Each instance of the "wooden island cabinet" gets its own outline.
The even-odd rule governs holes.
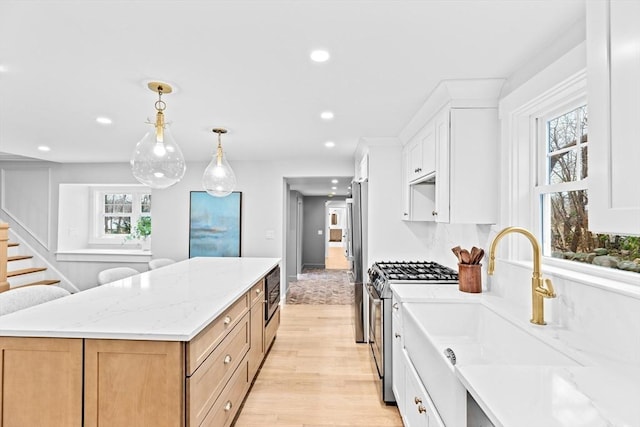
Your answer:
[[[195,258],[74,295],[0,318],[0,427],[19,426],[229,426],[235,418],[275,336],[280,313],[265,326],[264,277],[279,263],[278,259],[262,258],[211,259]],[[205,276],[218,279],[201,282]]]

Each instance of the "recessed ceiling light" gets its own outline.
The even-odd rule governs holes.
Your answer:
[[[351,190],[351,189],[350,185],[348,188],[347,186],[347,190]]]
[[[335,147],[335,143],[332,141],[328,141],[324,144],[327,148],[331,148]]]
[[[37,148],[39,151],[48,152],[51,150],[50,147],[42,145],[40,146],[37,147]]]
[[[336,195],[336,193],[337,192],[333,191],[332,190],[331,195]]]
[[[331,183],[336,184],[339,182],[337,179],[333,179],[332,178]]]
[[[324,50],[315,50],[311,52],[310,57],[314,62],[325,62],[330,59],[330,54],[326,51]]]
[[[323,120],[332,120],[334,117],[334,113],[330,111],[325,111],[320,114],[322,115],[320,115]]]
[[[333,190],[337,190],[337,188],[338,187],[334,186],[330,188]]]
[[[110,118],[102,116],[96,118],[96,122],[101,124],[106,125],[112,124],[112,120]]]

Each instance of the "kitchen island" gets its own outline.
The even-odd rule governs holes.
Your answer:
[[[279,321],[279,312],[265,325],[264,304],[264,277],[280,263],[278,258],[193,258],[4,316],[0,318],[0,379],[2,386],[0,397],[0,426],[47,425],[81,426],[114,425],[157,426],[226,426],[231,424],[275,335]]]

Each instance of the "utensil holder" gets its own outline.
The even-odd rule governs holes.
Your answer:
[[[474,293],[482,293],[482,285],[481,268],[482,264],[458,264],[459,273],[458,277],[459,283],[459,290],[463,292]]]

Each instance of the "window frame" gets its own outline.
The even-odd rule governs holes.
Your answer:
[[[116,245],[121,246],[127,243],[126,238],[131,234],[121,235],[110,235],[104,233],[104,198],[105,194],[132,194],[132,200],[131,225],[133,227],[141,216],[152,216],[152,212],[142,212],[142,197],[145,195],[152,195],[151,191],[148,187],[140,185],[122,185],[118,186],[90,186],[90,210],[89,233],[88,243],[94,245],[98,244],[103,245]]]
[[[536,224],[535,233],[539,240],[542,247],[543,262],[553,258],[548,255],[551,251],[551,244],[545,233],[545,217],[550,217],[549,207],[544,205],[543,198],[547,195],[554,193],[586,190],[588,195],[588,177],[572,181],[552,184],[547,181],[550,173],[548,166],[548,146],[547,123],[551,120],[585,105],[588,107],[586,87],[583,91],[579,90],[565,99],[560,98],[555,102],[539,110],[537,114],[531,116],[534,131],[531,142],[536,153],[532,160],[532,169],[537,172],[532,194],[533,217]],[[588,147],[589,141],[585,144],[580,144],[579,148]],[[563,263],[571,263],[573,262],[564,260]]]
[[[539,158],[544,147],[540,148],[537,137],[540,132],[539,123],[537,119],[572,103],[578,104],[587,95],[587,77],[586,66],[574,66],[584,61],[579,52],[581,48],[577,48],[560,61],[559,67],[551,66],[522,87],[500,100],[500,117],[503,122],[502,127],[503,151],[502,155],[503,175],[501,190],[501,225],[496,232],[506,226],[519,225],[530,229],[541,242],[542,231],[542,215],[540,215],[540,194],[536,189],[539,180],[541,163]],[[635,295],[638,287],[638,273],[606,268],[547,256],[542,256],[542,269],[557,276],[593,286],[614,289],[629,285],[634,288],[624,288]],[[499,256],[508,262],[516,265],[530,267],[531,259],[531,246],[522,239],[515,239],[499,249]],[[589,191],[589,177],[582,180],[560,184],[566,191],[581,189],[584,183]]]

